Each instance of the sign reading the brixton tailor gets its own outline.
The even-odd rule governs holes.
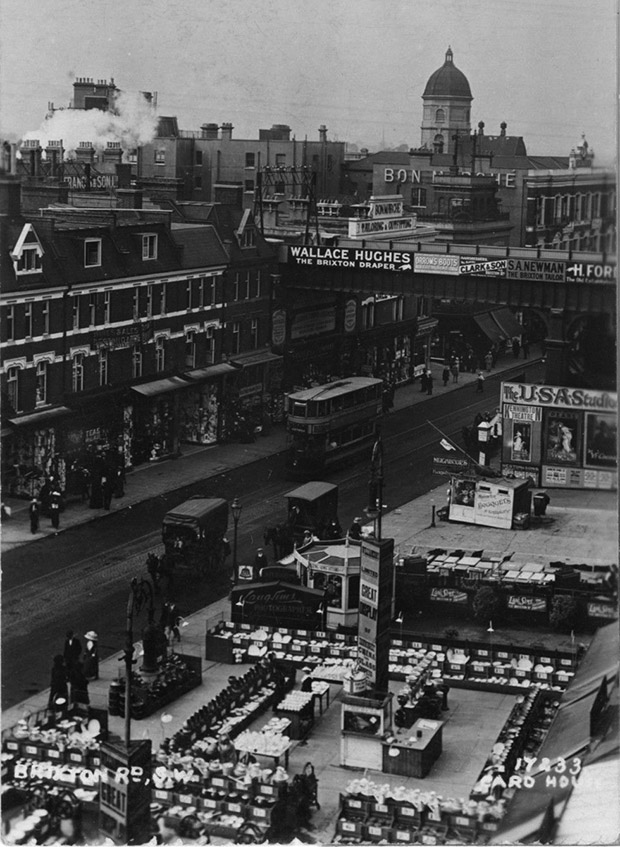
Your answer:
[[[394,271],[403,271],[412,270],[412,254],[408,252],[376,249],[344,247],[308,246],[291,245],[288,249],[289,262],[296,265],[303,265],[317,267],[348,268],[357,269],[376,269]]]
[[[368,676],[369,686],[379,692],[388,691],[389,647],[389,638],[391,619],[392,576],[394,539],[373,540],[364,539],[361,544],[360,567],[360,589],[358,639],[358,663]]]

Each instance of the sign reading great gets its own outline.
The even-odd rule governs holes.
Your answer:
[[[349,268],[360,269],[379,269],[399,272],[413,269],[413,254],[409,252],[391,250],[344,247],[310,246],[291,245],[288,249],[289,261],[296,265]]]

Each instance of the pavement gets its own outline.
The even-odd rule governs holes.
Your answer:
[[[468,550],[481,549],[526,561],[617,562],[618,519],[615,492],[552,490],[547,521],[530,530],[514,531],[439,522],[431,526],[432,507],[445,503],[446,480],[442,479],[433,490],[383,516],[383,537],[393,537],[400,553],[437,547]],[[423,786],[447,796],[466,796],[473,783],[514,699],[510,693],[484,696],[463,689],[451,691],[451,709],[443,737],[446,752]],[[260,436],[254,444],[235,444],[186,449],[179,459],[138,467],[128,475],[125,498],[113,502],[115,511],[193,482],[283,451],[286,439],[282,427],[275,427],[270,434]],[[312,836],[321,844],[333,843],[339,796],[350,780],[365,775],[361,770],[340,767],[340,709],[341,685],[331,685],[331,704],[315,726],[306,746],[295,746],[290,755],[289,774],[300,773],[307,761],[313,762],[318,780],[321,809],[314,812]],[[180,728],[185,720],[224,688],[230,675],[243,675],[248,666],[217,664],[203,659],[203,684],[147,719],[132,722],[132,738],[152,738],[154,748]],[[183,620],[181,642],[175,645],[176,652],[204,657],[204,633],[219,620],[230,619],[230,601],[225,597]],[[125,672],[120,652],[100,662],[100,678],[88,685],[92,707],[106,708],[109,684]],[[2,528],[2,550],[31,542],[26,501],[9,501],[14,515]],[[11,727],[24,716],[46,708],[49,691],[43,691],[2,712],[3,730]],[[72,503],[62,515],[61,531],[107,514]],[[423,402],[428,398],[415,384],[396,391],[395,410]],[[460,383],[442,388],[439,365],[435,366],[435,394],[457,390],[475,383],[475,374],[461,374]],[[366,775],[380,784],[419,786],[419,781],[370,771]],[[523,364],[511,358],[497,362],[496,375]],[[123,718],[112,716],[109,721],[110,732],[123,737]],[[490,408],[497,406],[496,382],[486,382]],[[438,621],[417,621],[416,628],[432,632]],[[499,629],[497,639],[515,637],[511,631]],[[265,714],[251,729],[259,728],[270,716]],[[523,631],[524,643],[532,643],[532,633]],[[136,646],[138,656],[142,648],[139,641]],[[50,534],[46,525],[41,532]]]

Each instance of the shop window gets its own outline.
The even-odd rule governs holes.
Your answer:
[[[109,352],[107,348],[100,349],[98,360],[99,370],[99,382],[100,386],[104,386],[108,384],[109,358]]]
[[[185,338],[185,366],[189,368],[196,368],[196,350],[195,331],[187,331]]]
[[[27,302],[25,305],[25,338],[31,338],[33,333],[33,306],[32,302]]]
[[[144,234],[142,237],[142,256],[143,260],[152,260],[157,259],[158,251],[158,238],[157,234]]]
[[[97,267],[101,266],[101,252],[102,254],[101,246],[102,244],[101,239],[86,239],[84,243],[84,267]]]
[[[245,157],[245,168],[255,168],[255,153],[251,152],[246,152]]]
[[[84,387],[84,353],[78,353],[73,357],[72,364],[72,390],[74,393],[81,392]]]
[[[163,372],[165,369],[165,354],[166,352],[165,347],[166,341],[165,337],[161,336],[156,339],[156,372]]]
[[[251,337],[251,344],[253,348],[257,350],[259,342],[259,325],[258,318],[253,318],[251,321],[251,327],[250,331]]]
[[[15,341],[15,305],[8,305],[6,311],[6,341]]]
[[[143,357],[141,345],[134,345],[132,349],[132,375],[133,379],[142,377],[143,367]]]
[[[236,322],[232,324],[232,354],[235,355],[239,354],[240,350],[240,322]]]
[[[9,405],[15,412],[19,411],[19,367],[11,367],[7,369],[7,393]]]

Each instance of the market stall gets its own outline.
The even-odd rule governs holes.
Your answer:
[[[427,776],[435,762],[442,753],[442,740],[443,722],[424,719],[418,719],[406,734],[396,736],[383,743],[383,752],[382,771],[386,773],[423,778]]]
[[[529,515],[531,506],[531,488],[528,480],[518,479],[484,479],[465,477],[452,477],[450,486],[449,520],[506,529],[512,529],[516,515]]]

